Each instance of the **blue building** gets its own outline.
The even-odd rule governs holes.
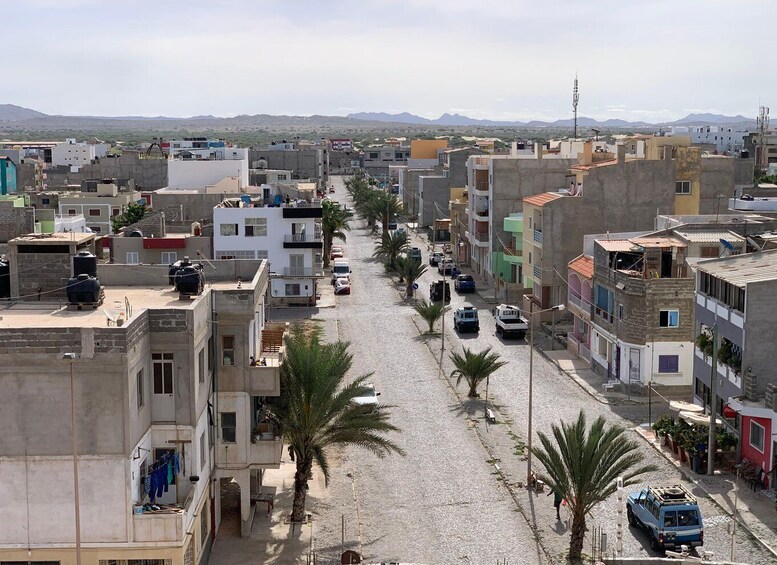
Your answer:
[[[10,157],[0,157],[0,195],[15,194],[17,191],[17,179],[16,166]]]

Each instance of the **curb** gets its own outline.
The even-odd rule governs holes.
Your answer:
[[[735,519],[733,513],[726,507],[720,504],[697,479],[678,463],[664,454],[660,447],[646,437],[636,431],[636,426],[633,431],[664,458],[677,468],[681,475],[705,493],[706,496],[722,511],[733,520],[765,549],[777,559],[777,550],[773,548],[765,542],[763,538],[752,531],[744,521]]]

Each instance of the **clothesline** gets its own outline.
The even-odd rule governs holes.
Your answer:
[[[175,451],[171,450],[162,455],[160,458],[151,465],[146,475],[142,477],[144,484],[145,491],[148,496],[151,503],[162,496],[168,491],[169,487],[174,482],[175,478],[180,472],[180,457]]]

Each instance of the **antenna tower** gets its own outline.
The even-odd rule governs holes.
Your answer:
[[[576,74],[574,82],[572,103],[573,107],[574,119],[574,138],[577,139],[577,110],[579,98],[578,79]]]
[[[769,107],[765,106],[760,106],[759,113],[757,120],[757,127],[759,135],[759,144],[758,161],[757,165],[760,169],[764,169],[768,168],[768,158],[766,154],[765,141],[765,136],[769,128]]]

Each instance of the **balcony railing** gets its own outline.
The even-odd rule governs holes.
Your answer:
[[[265,361],[266,365],[249,366],[247,372],[247,381],[246,386],[248,394],[255,396],[278,396],[280,393],[280,368],[283,358],[282,352],[271,356],[260,356],[259,362]]]
[[[182,542],[187,529],[190,525],[192,506],[196,489],[192,485],[184,502],[180,508],[167,508],[163,511],[152,512],[140,514],[133,514],[133,542]]]
[[[475,239],[479,241],[486,242],[490,241],[489,240],[489,236],[488,232],[474,232]]]
[[[284,276],[293,277],[308,277],[323,276],[323,266],[316,266],[314,267],[285,267],[283,271]]]
[[[533,238],[534,242],[541,244],[543,243],[543,234],[541,230],[535,230],[537,229],[533,230]]]
[[[589,307],[588,304],[584,303],[581,297],[570,292],[568,295],[568,303],[575,306],[584,311],[588,311]]]
[[[475,183],[475,190],[480,191],[487,192],[489,187],[489,184],[487,179],[485,180],[477,180]]]
[[[475,210],[474,214],[476,216],[488,218],[489,214],[489,209],[485,209],[483,210]]]
[[[284,242],[291,243],[318,243],[322,241],[322,236],[319,234],[285,234],[284,237]]]
[[[542,278],[542,270],[540,266],[535,265],[533,268],[533,275],[535,279],[541,280]]]
[[[257,465],[279,467],[282,455],[283,445],[282,438],[271,433],[269,434],[262,434],[258,437],[254,436],[253,440],[250,446],[250,459],[249,464],[253,465]]]

